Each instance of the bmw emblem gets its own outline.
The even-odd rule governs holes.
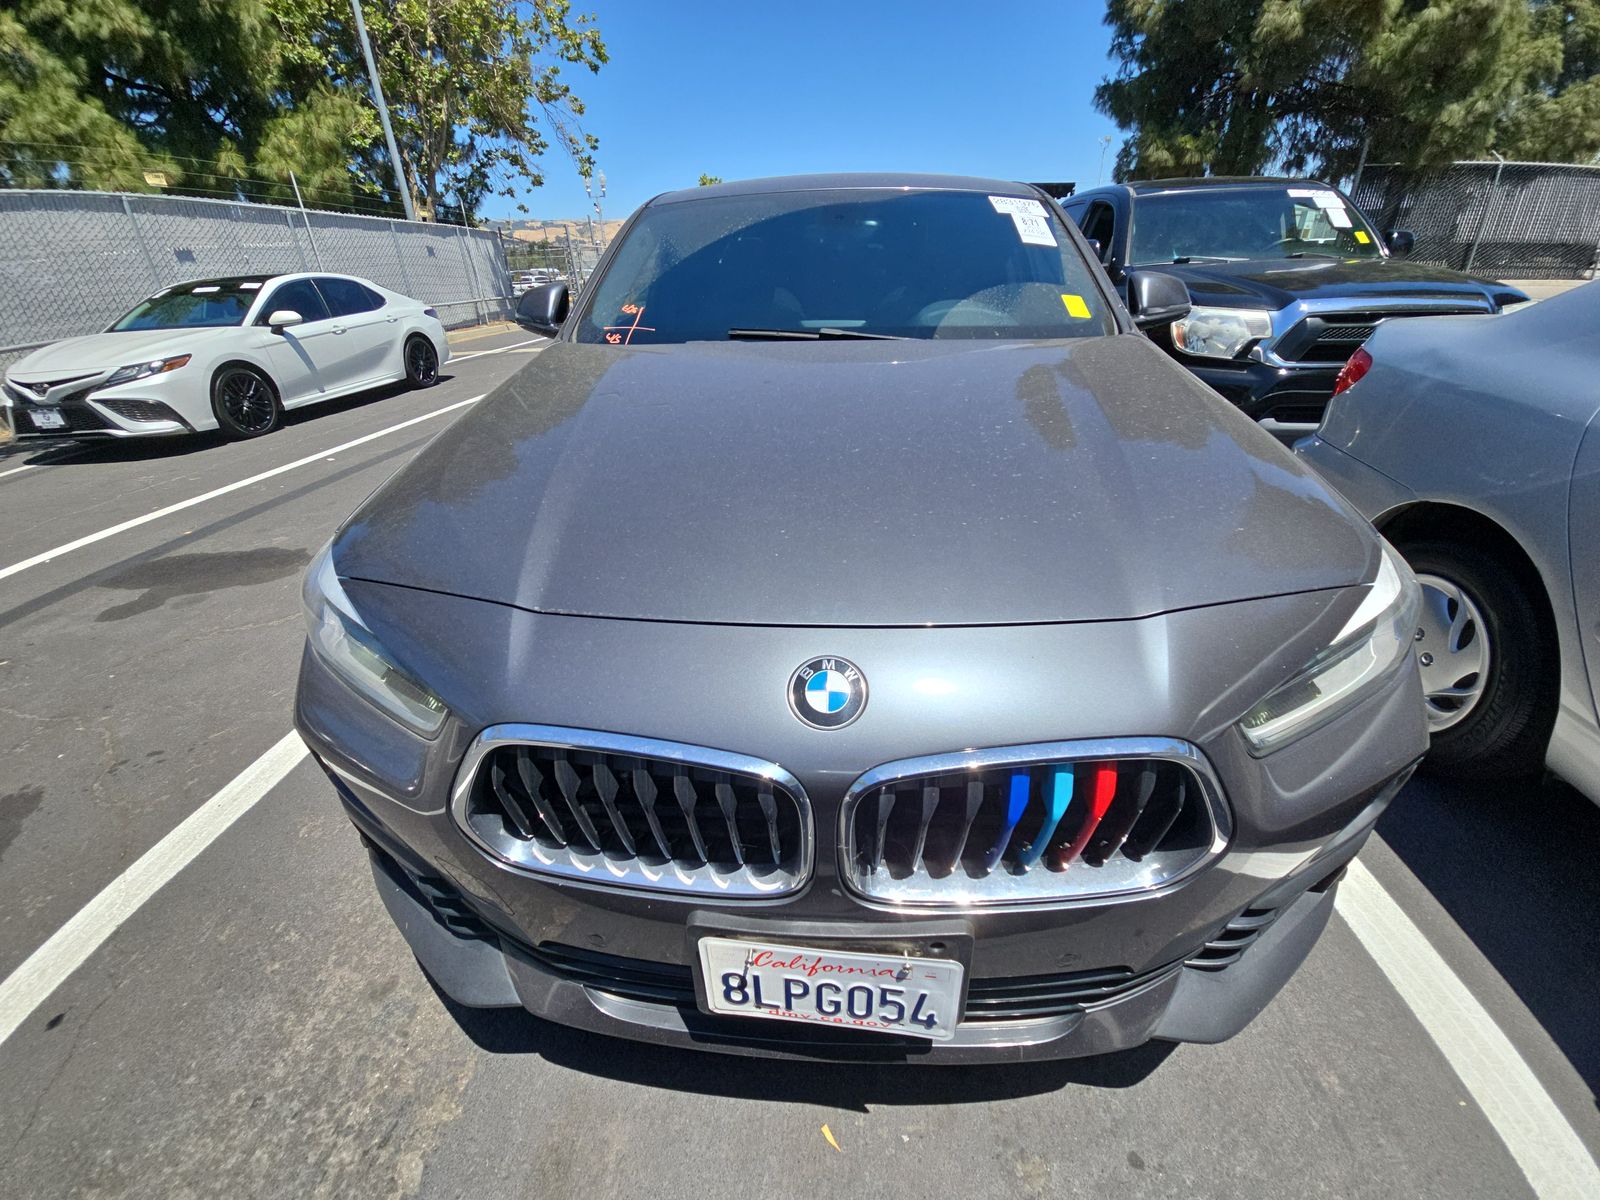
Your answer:
[[[791,677],[788,692],[791,709],[801,721],[818,729],[838,729],[853,722],[863,711],[868,697],[867,680],[855,664],[838,657],[817,657],[800,666]]]

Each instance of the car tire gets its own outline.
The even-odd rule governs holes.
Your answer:
[[[413,334],[405,341],[403,357],[407,383],[413,388],[431,387],[438,382],[438,352],[429,338],[419,334]]]
[[[1542,768],[1555,710],[1559,673],[1553,638],[1547,635],[1538,616],[1544,607],[1529,585],[1503,557],[1477,546],[1421,539],[1397,547],[1423,583],[1424,603],[1416,646],[1428,698],[1431,747],[1424,766],[1434,774],[1457,778],[1508,778],[1534,773]]]
[[[243,364],[230,364],[219,370],[213,378],[211,390],[212,408],[220,429],[230,439],[241,440],[263,436],[276,430],[281,423],[283,412],[276,387],[271,378],[257,368]]]

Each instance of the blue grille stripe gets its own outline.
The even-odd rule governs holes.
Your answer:
[[[1011,771],[1005,823],[994,844],[985,856],[984,871],[992,871],[1001,859],[1028,805],[1030,784],[1029,772],[1025,770]]]
[[[1052,768],[1049,797],[1045,820],[1033,842],[1018,857],[1019,865],[1025,868],[1031,867],[1038,862],[1060,822],[1066,813],[1072,801],[1075,775],[1071,765],[1059,765]]]

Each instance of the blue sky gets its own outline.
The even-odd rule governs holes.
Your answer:
[[[1115,137],[1106,158],[1107,178],[1121,137],[1113,124],[1092,109],[1092,89],[1111,68],[1106,58],[1109,36],[1098,0],[887,3],[880,0],[730,3],[714,0],[576,0],[575,11],[594,10],[612,58],[599,74],[573,73],[571,82],[588,107],[584,126],[601,139],[597,163],[607,176],[606,216],[622,217],[658,192],[695,184],[701,171],[729,179],[830,170],[916,170],[1095,183],[1103,135]],[[537,218],[582,217],[588,204],[573,166],[557,151],[545,156],[546,186],[519,198]],[[490,199],[483,216],[516,216],[516,200]]]

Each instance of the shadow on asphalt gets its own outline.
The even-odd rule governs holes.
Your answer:
[[[27,465],[38,466],[142,461],[183,456],[227,447],[233,443],[215,430],[200,433],[142,438],[116,438],[13,443],[0,447],[0,466],[11,467]],[[412,391],[406,384],[391,384],[374,390],[289,411],[284,414],[283,429],[313,422],[325,416],[357,410]],[[453,375],[441,373],[438,383],[446,383],[453,379]]]
[[[1596,997],[1600,947],[1600,808],[1560,781],[1516,781],[1472,786],[1418,775],[1382,818],[1377,830],[1519,996],[1595,1094],[1600,1094],[1600,1003]]]
[[[675,1091],[752,1100],[806,1103],[866,1112],[872,1106],[932,1106],[987,1102],[1055,1092],[1069,1086],[1120,1089],[1135,1086],[1150,1076],[1177,1047],[1161,1041],[1110,1055],[1036,1063],[916,1069],[916,1064],[893,1061],[862,1063],[782,1061],[652,1045],[563,1027],[514,1009],[471,1009],[455,1003],[435,986],[434,990],[465,1033],[481,1049],[493,1054],[536,1054],[555,1065],[617,1081]]]

